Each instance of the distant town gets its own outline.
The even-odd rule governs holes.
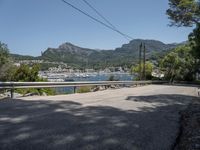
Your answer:
[[[75,78],[77,79],[79,78],[83,78],[87,79],[91,77],[94,77],[98,75],[118,75],[130,75],[130,69],[122,67],[108,67],[104,69],[97,70],[90,68],[92,69],[80,69],[74,68],[63,62],[53,62],[42,60],[19,60],[14,63],[14,65],[19,67],[19,66],[23,64],[30,65],[30,66],[34,64],[44,64],[57,65],[57,67],[50,67],[46,70],[43,70],[39,71],[39,77],[46,79],[51,82],[55,82],[71,81]]]

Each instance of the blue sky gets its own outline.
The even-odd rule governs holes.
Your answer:
[[[114,32],[97,23],[76,11],[65,4],[60,0],[0,0],[0,40],[8,45],[11,53],[25,54],[37,56],[49,47],[56,47],[65,42],[70,42],[76,45],[83,47],[99,49],[112,49],[119,47],[123,44],[128,43],[128,41],[117,33]],[[165,43],[181,42],[187,40],[187,36],[192,30],[192,28],[186,28],[168,27],[169,21],[165,13],[165,12],[168,7],[168,0],[86,0],[89,2],[105,16],[111,22],[121,31],[130,35],[134,38],[151,39],[159,40]],[[96,14],[80,0],[65,0],[86,11],[90,14],[98,18]]]

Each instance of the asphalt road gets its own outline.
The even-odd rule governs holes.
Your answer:
[[[0,100],[0,150],[73,150],[159,150],[168,150],[172,149],[179,131],[179,111],[185,109],[187,105],[194,100],[199,100],[196,96],[197,92],[195,87],[150,85],[142,87],[117,89],[115,90],[109,90],[91,93],[44,97],[27,97],[22,99],[8,100]]]

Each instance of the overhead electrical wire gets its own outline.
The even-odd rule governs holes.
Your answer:
[[[106,22],[112,27],[116,29],[116,27],[107,19],[96,9],[86,0],[81,0],[86,4],[98,15]]]
[[[109,20],[105,17],[93,6],[86,0],[81,0],[87,5],[98,15],[108,24],[114,29],[118,30],[119,31]],[[126,38],[128,40],[132,39],[130,40],[134,39],[126,34],[124,35],[127,35],[123,37]]]
[[[86,12],[85,12],[82,10],[78,8],[72,4],[64,0],[62,0],[63,2],[75,9],[88,17],[93,20],[97,22],[110,29],[118,33],[124,37],[128,40],[132,40],[133,38],[129,36],[114,28],[106,24],[98,19],[97,19],[94,17],[90,15]]]
[[[123,33],[115,28],[113,25],[111,27],[109,22],[109,24],[110,25],[108,25],[100,20],[92,16],[86,12],[82,10],[70,3],[65,0],[62,0],[64,3],[76,10],[88,17],[94,21],[95,21],[108,28],[116,32],[124,37],[128,40],[133,40],[133,38],[132,37],[128,35]],[[108,23],[109,21],[107,19],[101,15],[101,16],[107,20],[106,22]],[[92,8],[94,8],[96,10],[93,6]],[[96,14],[98,12],[97,10]],[[88,1],[87,3],[89,4]]]

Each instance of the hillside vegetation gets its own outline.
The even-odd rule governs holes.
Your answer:
[[[98,50],[79,47],[74,45],[70,43],[65,43],[61,45],[57,48],[49,48],[43,52],[41,56],[37,57],[14,55],[11,56],[16,60],[25,59],[41,59],[50,61],[63,62],[67,63],[68,64],[73,67],[82,68],[93,68],[98,69],[107,67],[112,66],[125,66],[130,67],[138,62],[139,45],[142,43],[145,43],[147,55],[147,59],[156,60],[158,59],[158,57],[163,55],[173,48],[177,47],[180,44],[165,44],[159,41],[153,40],[145,40],[137,39],[131,41],[127,44],[122,45],[121,47],[117,48],[114,50]]]

